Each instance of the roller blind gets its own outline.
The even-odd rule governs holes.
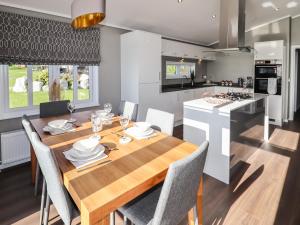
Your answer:
[[[63,64],[80,65],[98,65],[100,62],[100,27],[95,27],[82,30],[74,30],[69,23],[17,14],[10,12],[0,11],[0,64],[16,64],[49,65],[54,64],[59,65]]]

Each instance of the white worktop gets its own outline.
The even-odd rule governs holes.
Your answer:
[[[266,97],[266,95],[257,94],[253,94],[253,97],[249,99],[238,101],[232,101],[227,103],[221,104],[214,104],[207,102],[207,100],[209,97],[202,98],[190,101],[184,102],[184,107],[190,107],[194,109],[205,110],[216,110],[223,113],[229,113],[234,110],[242,107]]]

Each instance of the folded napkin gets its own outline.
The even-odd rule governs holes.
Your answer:
[[[135,127],[130,127],[132,128],[129,128],[125,130],[125,134],[126,134],[133,137],[134,138],[138,140],[148,139],[149,138],[153,137],[157,135],[157,133],[154,129],[153,132],[150,134],[145,136],[141,135]]]
[[[100,161],[108,157],[105,153],[102,153],[102,154],[95,158],[90,160],[76,161],[72,161],[68,160],[74,165],[74,168],[75,166],[77,170],[78,169],[85,167],[98,161]],[[67,159],[68,157],[69,156],[71,151],[74,151],[74,149],[71,149],[62,153],[64,154]]]
[[[61,128],[54,128],[49,126],[45,126],[43,129],[44,132],[47,132],[51,134],[52,135],[56,135],[63,134],[68,132],[72,132],[75,131],[75,130],[72,125],[73,124],[67,124],[65,127],[60,129]]]

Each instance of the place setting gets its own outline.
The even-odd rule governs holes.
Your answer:
[[[75,167],[75,168],[79,170],[89,166],[108,157],[105,153],[106,148],[104,145],[100,144],[98,140],[93,136],[92,137],[78,141],[73,144],[71,149],[64,152],[63,153],[66,159],[70,161]]]
[[[67,108],[70,113],[70,118],[69,120],[63,119],[54,120],[49,122],[43,129],[44,132],[47,132],[54,136],[70,132],[74,132],[76,127],[80,126],[80,125],[74,117],[73,119],[73,113],[75,110],[75,105],[73,102],[69,102],[67,106]]]
[[[138,140],[148,139],[152,137],[156,136],[156,131],[153,129],[151,124],[147,122],[135,122],[132,127],[126,129],[124,132],[126,134],[133,137]]]

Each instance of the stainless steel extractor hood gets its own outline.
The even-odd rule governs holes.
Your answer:
[[[217,52],[233,52],[237,51],[246,52],[251,52],[251,47],[245,46],[245,21],[246,15],[245,17],[246,0],[220,0],[220,19],[219,40],[219,44],[218,48],[210,51]]]

